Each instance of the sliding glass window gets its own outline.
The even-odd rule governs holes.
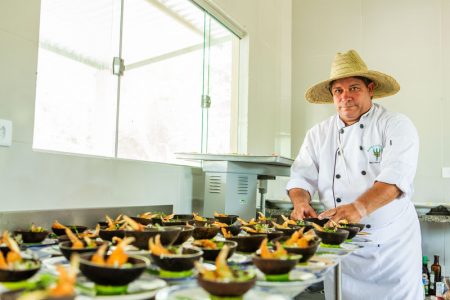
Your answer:
[[[42,0],[34,140],[33,145],[35,149],[130,159],[172,163],[178,163],[174,154],[178,152],[197,152],[222,153],[235,152],[237,133],[237,94],[234,89],[237,85],[237,50],[239,39],[226,28],[189,0],[137,0],[131,1],[105,0],[85,1],[74,4],[72,0]]]

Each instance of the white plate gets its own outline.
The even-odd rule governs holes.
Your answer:
[[[309,259],[306,263],[303,263],[297,264],[296,269],[305,270],[311,271],[317,274],[323,274],[335,266],[336,266],[339,261],[339,259],[337,255],[327,257],[326,255],[324,256],[319,255],[315,255]]]
[[[210,297],[208,293],[200,287],[196,285],[186,285],[182,286],[174,286],[169,288],[165,288],[159,291],[156,295],[155,300],[210,300]],[[286,300],[290,298],[282,295],[272,293],[266,289],[262,289],[257,287],[254,287],[245,294],[243,298],[245,300]]]
[[[272,292],[272,293],[279,294],[292,298],[304,291],[306,288],[315,283],[322,281],[324,277],[310,271],[297,269],[293,269],[289,274],[289,281],[279,281],[281,282],[273,281],[266,281],[264,275],[260,270],[256,270],[257,278],[256,286],[262,287]]]
[[[59,274],[56,269],[57,264],[58,265],[62,265],[65,267],[69,268],[70,265],[68,260],[63,256],[58,256],[56,257],[46,258],[42,260],[42,263],[44,271],[48,271],[50,273],[55,275],[59,275]]]
[[[227,261],[230,265],[248,264],[252,262],[252,255],[248,255],[240,253],[234,253]]]
[[[46,247],[38,250],[38,253],[39,252],[46,255],[62,255],[62,254],[60,250],[58,245],[54,245],[52,246]]]
[[[158,291],[163,288],[167,286],[166,281],[156,278],[148,279],[150,278],[143,278],[143,275],[141,278],[129,284],[128,289],[128,293],[123,295],[102,295],[100,296],[80,295],[75,298],[78,300],[96,299],[109,300],[132,300],[149,299],[155,296]],[[91,282],[86,282],[81,285],[92,289],[95,285]]]

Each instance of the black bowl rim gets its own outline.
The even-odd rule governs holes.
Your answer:
[[[187,249],[191,249],[195,251],[197,251],[197,253],[185,254],[166,254],[156,255],[150,252],[149,252],[151,256],[156,256],[160,258],[160,259],[169,258],[194,258],[201,257],[203,254],[203,250],[199,248],[193,247],[183,247],[181,248]]]
[[[115,268],[117,267],[104,266],[96,264],[87,259],[88,257],[90,258],[95,253],[84,253],[80,254],[80,264],[83,264],[98,268],[102,268],[108,270],[127,270],[134,269],[147,268],[150,264],[150,263],[149,259],[143,256],[139,255],[128,255],[129,259],[130,258],[136,259],[141,261],[140,263],[134,264],[130,267],[125,269]]]
[[[213,241],[216,242],[221,242],[229,244],[232,244],[228,246],[230,246],[230,250],[236,248],[238,244],[236,241],[230,240],[226,240],[222,241]],[[201,250],[202,251],[220,251],[221,249],[222,248],[216,249],[204,248],[200,246],[194,245],[192,243],[192,248],[197,248]]]
[[[34,258],[22,258],[22,261],[32,261],[36,263],[37,265],[36,267],[23,270],[5,269],[0,269],[0,272],[9,272],[18,273],[29,272],[34,270],[38,271],[42,266],[42,264],[41,260]]]

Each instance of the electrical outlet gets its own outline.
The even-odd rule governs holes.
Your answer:
[[[12,122],[9,120],[4,120],[0,119],[0,146],[11,146],[12,144]]]
[[[442,178],[450,178],[450,167],[443,167],[442,170]]]

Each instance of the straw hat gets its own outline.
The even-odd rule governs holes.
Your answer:
[[[330,92],[329,87],[330,83],[335,80],[349,77],[360,76],[365,77],[371,80],[375,83],[373,98],[379,98],[389,96],[395,94],[400,90],[400,86],[394,78],[386,74],[380,72],[369,70],[364,62],[355,50],[350,50],[345,53],[337,53],[331,67],[330,78],[313,86],[306,91],[305,96],[308,101],[314,103],[333,103],[333,98]]]

